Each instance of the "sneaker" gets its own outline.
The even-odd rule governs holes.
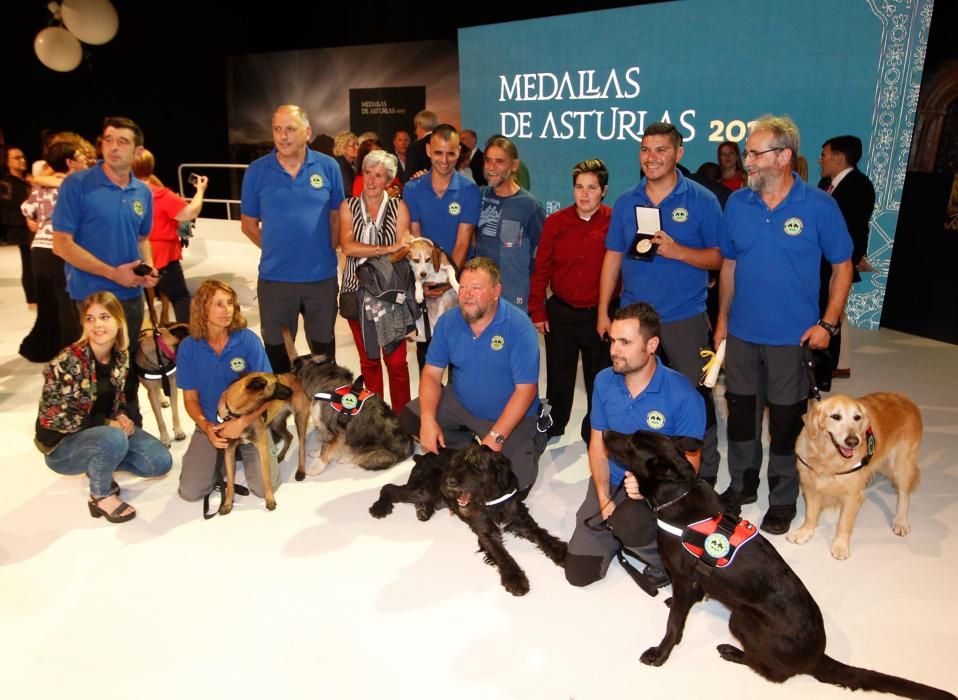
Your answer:
[[[725,514],[735,517],[740,517],[741,506],[749,504],[757,502],[757,493],[740,493],[730,486],[719,496],[725,508]]]
[[[771,534],[779,535],[788,532],[792,521],[795,517],[797,512],[795,504],[787,505],[771,505],[762,520],[760,529]]]

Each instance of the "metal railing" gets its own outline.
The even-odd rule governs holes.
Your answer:
[[[178,191],[181,197],[188,200],[192,197],[192,194],[187,194],[184,186],[186,182],[185,178],[195,170],[222,169],[235,171],[248,169],[248,165],[244,164],[200,163],[183,163],[178,166],[177,172],[178,182]],[[240,205],[240,199],[224,199],[204,197],[204,204],[222,204],[225,208],[227,220],[233,220],[231,205]]]

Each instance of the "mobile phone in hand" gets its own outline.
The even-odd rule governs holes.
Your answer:
[[[153,271],[153,268],[149,265],[145,263],[141,263],[133,268],[133,272],[137,275],[141,276],[145,276],[149,274]]]

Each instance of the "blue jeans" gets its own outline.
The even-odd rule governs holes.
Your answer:
[[[47,466],[57,473],[65,475],[88,474],[90,481],[90,493],[95,498],[103,497],[110,492],[114,471],[120,470],[144,477],[153,477],[165,475],[172,466],[171,454],[158,439],[139,428],[129,438],[117,427],[103,425],[86,429],[66,436],[52,453],[45,457]]]

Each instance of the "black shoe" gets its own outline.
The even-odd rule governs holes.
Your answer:
[[[795,518],[797,512],[795,504],[788,505],[771,505],[762,520],[760,529],[771,534],[781,535],[789,531],[792,520]]]
[[[671,582],[669,575],[662,569],[651,565],[647,565],[641,574],[651,586],[657,589],[669,585]]]
[[[719,496],[725,508],[725,514],[735,517],[740,517],[741,509],[743,505],[754,503],[757,501],[757,493],[740,493],[730,486]]]

